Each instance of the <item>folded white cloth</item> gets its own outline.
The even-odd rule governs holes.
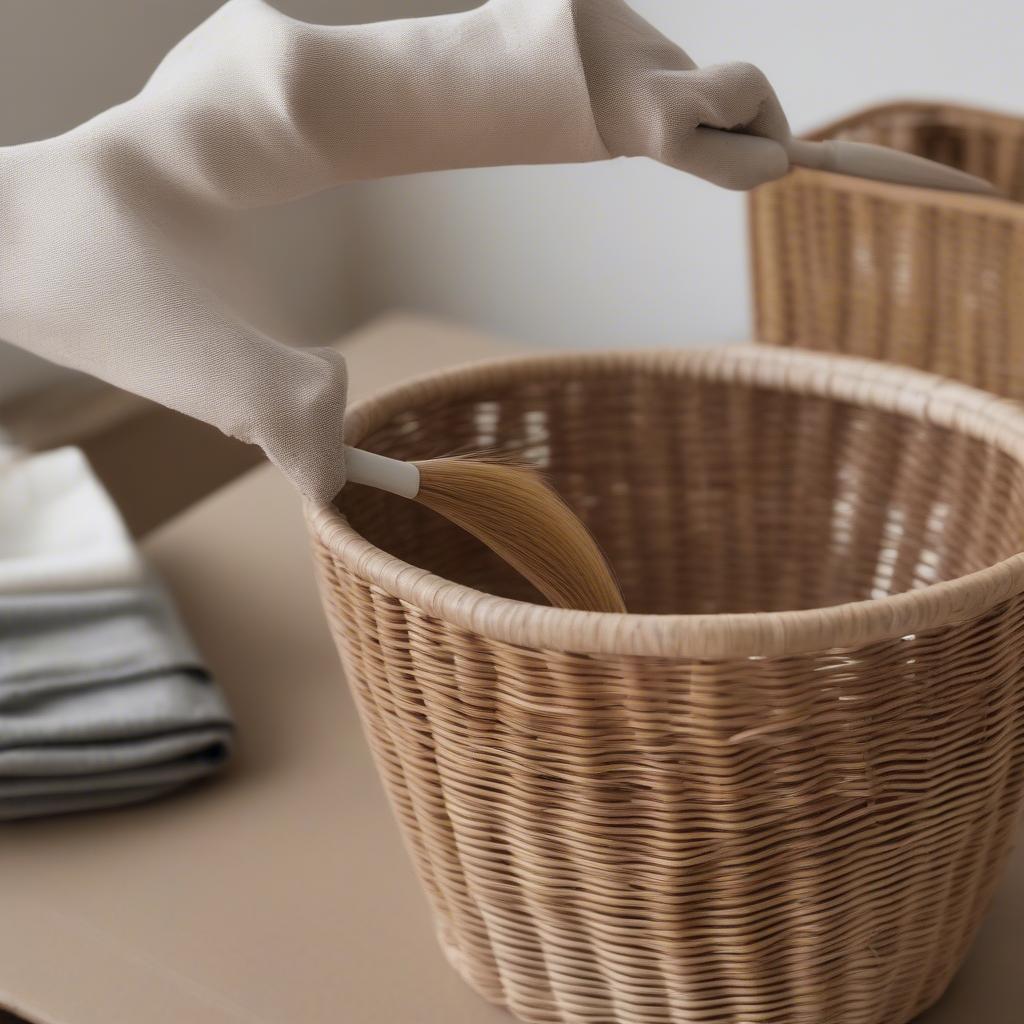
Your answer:
[[[139,583],[143,577],[143,565],[119,513],[79,449],[68,447],[20,458],[0,466],[0,594],[64,591]]]
[[[0,821],[135,802],[153,797],[219,770],[232,750],[233,728],[228,708],[178,618],[170,597],[139,556],[115,506],[78,449],[70,447],[28,457],[0,467]]]
[[[729,187],[748,188],[787,171],[785,147],[767,144],[756,161],[726,133],[697,133],[698,125],[755,133],[777,142],[789,135],[785,117],[766,78],[747,63],[698,68],[688,55],[618,0],[492,0],[466,13],[331,28],[293,20],[259,0],[231,0],[170,52],[137,96],[57,138],[0,149],[0,336],[56,362],[88,372],[258,444],[305,495],[330,501],[345,481],[342,439],[346,378],[343,356],[331,349],[289,349],[250,325],[219,296],[210,262],[211,240],[232,211],[281,203],[346,181],[452,168],[606,160],[618,156],[647,156]]]

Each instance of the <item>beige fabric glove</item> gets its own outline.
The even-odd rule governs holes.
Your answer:
[[[740,130],[784,142],[790,135],[788,123],[772,88],[761,71],[749,63],[732,63],[698,68],[689,56],[620,0],[575,0],[573,6],[580,53],[589,88],[595,121],[607,150],[614,156],[647,156],[726,188],[745,190],[786,174],[790,162],[783,145],[760,147],[753,163],[749,154],[733,150],[731,137],[723,133],[694,133],[698,126]]]
[[[617,0],[496,0],[468,13],[351,27],[312,26],[283,16],[261,0],[231,0],[168,54],[138,96],[55,139],[0,149],[0,336],[60,364],[83,370],[259,445],[306,496],[328,502],[344,483],[342,433],[346,380],[343,358],[331,349],[291,349],[262,334],[229,307],[204,270],[211,243],[230,211],[282,202],[350,180],[456,167],[582,161],[643,153],[730,187],[747,187],[785,172],[785,153],[757,167],[738,166],[727,145],[695,145],[691,131],[700,123],[785,138],[786,122],[764,77],[744,64],[697,71],[686,55]]]

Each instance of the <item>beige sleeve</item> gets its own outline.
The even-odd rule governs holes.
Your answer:
[[[665,158],[652,148],[616,146],[622,131],[608,120],[635,102],[651,128],[648,89],[603,105],[606,139],[591,107],[594,67],[587,79],[577,35],[578,24],[614,23],[625,6],[618,0],[493,0],[468,13],[351,27],[314,26],[287,18],[260,0],[231,0],[169,53],[138,96],[55,139],[0,149],[0,336],[59,364],[74,367],[219,427],[222,431],[260,446],[305,495],[328,501],[343,484],[342,431],[346,383],[344,360],[331,349],[291,349],[264,335],[229,308],[203,271],[204,245],[229,211],[284,202],[346,181],[444,168],[595,160],[635,152]],[[616,44],[598,32],[587,37],[590,59],[600,61],[602,81],[616,80]],[[686,108],[685,91],[670,94],[670,107]],[[687,133],[696,122],[689,112],[676,126]]]

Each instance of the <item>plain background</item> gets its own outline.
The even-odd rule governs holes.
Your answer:
[[[750,335],[744,200],[645,160],[619,161],[595,165],[462,171],[354,185],[255,216],[239,231],[238,264],[263,298],[248,312],[261,326],[294,343],[319,343],[388,308],[431,312],[535,343],[568,346],[690,344],[743,339]],[[860,106],[892,98],[946,98],[1024,112],[1024,8],[1018,0],[891,0],[767,2],[763,0],[636,0],[635,7],[703,64],[738,58],[758,63],[772,80],[796,130],[807,129]],[[215,0],[0,0],[0,146],[58,134],[134,93],[167,50],[219,5]],[[477,6],[450,0],[278,0],[276,6],[298,18],[333,24],[437,13]],[[57,371],[0,343],[0,399],[37,385]]]

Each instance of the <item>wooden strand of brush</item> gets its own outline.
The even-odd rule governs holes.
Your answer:
[[[477,456],[420,461],[415,463],[420,472],[420,490],[414,499],[475,536],[533,584],[556,608],[623,614],[627,610],[611,569],[587,528],[534,468]]]
[[[348,487],[364,485],[416,501],[436,512],[480,540],[537,589],[554,607],[601,612],[625,612],[625,606],[609,565],[588,530],[533,466],[509,456],[466,455],[415,462],[400,460],[346,445]]]

